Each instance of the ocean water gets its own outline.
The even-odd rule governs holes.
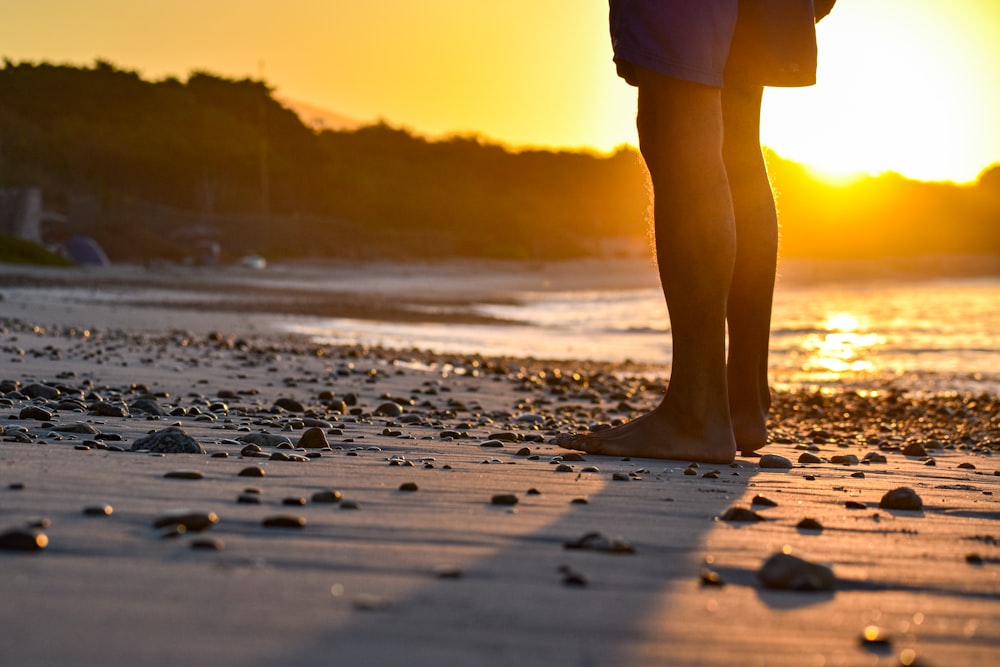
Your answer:
[[[888,380],[910,389],[1000,391],[1000,277],[958,280],[853,282],[840,284],[780,285],[776,291],[772,321],[770,377],[775,386],[817,386],[881,384]],[[288,328],[327,343],[356,343],[397,348],[565,360],[635,361],[649,363],[669,373],[670,355],[669,320],[658,289],[608,291],[520,292],[513,304],[475,304],[475,311],[513,321],[511,325],[427,324],[325,320],[291,323]]]

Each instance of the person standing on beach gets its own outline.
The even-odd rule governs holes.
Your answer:
[[[766,420],[770,405],[767,369],[771,309],[777,261],[778,232],[775,205],[759,142],[761,98],[764,85],[799,86],[815,83],[816,57],[815,23],[832,9],[833,0],[777,0],[609,0],[611,33],[618,74],[638,90],[637,126],[641,151],[653,185],[655,249],[660,279],[670,318],[673,349],[671,375],[664,399],[654,410],[626,424],[608,430],[557,436],[556,445],[597,454],[728,463],[738,451],[750,455],[767,443]]]

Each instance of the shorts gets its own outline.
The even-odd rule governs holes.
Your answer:
[[[815,83],[816,59],[816,40],[812,0],[609,0],[611,37],[618,74],[635,86],[634,67],[638,66],[666,76],[715,87],[723,87],[724,82],[774,86],[803,86]]]

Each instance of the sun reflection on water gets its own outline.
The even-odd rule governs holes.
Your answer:
[[[864,319],[849,312],[839,312],[830,315],[821,326],[822,333],[810,334],[802,344],[809,356],[804,366],[804,370],[830,376],[832,380],[843,374],[872,372],[876,370],[872,355],[878,347],[886,342],[885,336],[867,330],[869,325]]]

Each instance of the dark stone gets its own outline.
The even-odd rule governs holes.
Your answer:
[[[491,500],[491,504],[496,505],[511,506],[516,505],[519,501],[517,495],[513,494],[497,494],[492,496]]]
[[[275,401],[274,405],[288,412],[299,413],[305,412],[305,408],[302,403],[294,399],[282,397]]]
[[[907,510],[922,510],[922,500],[918,494],[912,489],[908,487],[899,487],[885,493],[879,503],[880,508],[884,509]]]
[[[636,554],[634,546],[620,538],[610,538],[600,533],[594,532],[590,532],[575,540],[564,543],[564,548],[574,550],[585,550],[616,554]]]
[[[308,449],[321,449],[329,447],[329,443],[323,430],[318,427],[312,427],[307,429],[299,439],[297,445],[298,447]]]
[[[758,571],[758,579],[765,588],[783,590],[808,591],[830,591],[836,587],[836,578],[829,567],[811,562],[793,555],[784,553],[776,553],[767,559]]]
[[[262,522],[262,526],[268,528],[289,528],[300,529],[305,527],[307,522],[304,517],[292,515],[274,515],[276,516],[266,517]]]
[[[792,466],[792,462],[785,457],[774,454],[763,454],[758,463],[759,467],[763,469],[790,469]]]
[[[32,405],[28,405],[21,409],[19,413],[19,418],[25,420],[48,421],[53,418],[53,413],[38,406]]]
[[[177,427],[169,427],[138,439],[132,444],[131,451],[147,450],[151,452],[162,453],[181,453],[206,454],[204,448],[183,430]]]
[[[45,549],[48,545],[48,537],[43,533],[36,531],[29,530],[13,529],[0,534],[0,550],[7,551],[37,552]]]
[[[763,516],[749,509],[737,506],[734,506],[729,508],[719,517],[721,521],[742,523],[743,522],[759,522],[767,520]]]

